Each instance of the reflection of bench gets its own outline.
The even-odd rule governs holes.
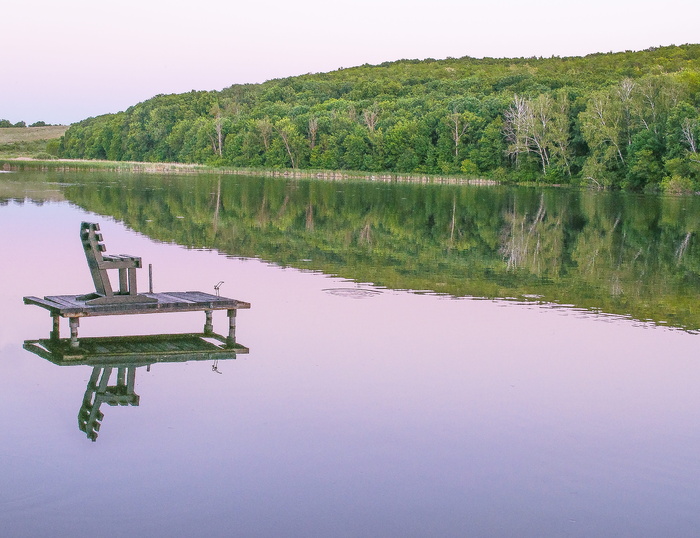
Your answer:
[[[106,255],[102,253],[106,251],[102,236],[99,232],[99,224],[83,222],[80,229],[80,235],[87,261],[96,290],[95,295],[85,296],[86,304],[106,304],[118,302],[153,302],[153,299],[137,294],[136,269],[142,267],[141,257],[123,254],[117,255]],[[112,288],[107,271],[111,269],[119,269],[119,291],[115,294]]]
[[[111,406],[138,406],[141,398],[135,392],[135,367],[125,368],[121,367],[117,369],[117,385],[108,386],[113,367],[99,367],[95,366],[87,386],[82,405],[78,414],[78,423],[80,430],[86,433],[87,437],[93,441],[97,440],[98,435],[104,415],[100,408],[101,404],[105,403]]]

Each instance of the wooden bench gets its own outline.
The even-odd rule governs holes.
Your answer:
[[[86,304],[134,303],[143,302],[153,302],[153,299],[137,293],[136,269],[142,268],[142,261],[140,257],[125,254],[113,255],[105,255],[106,248],[103,242],[102,234],[98,233],[100,229],[97,223],[81,222],[80,237],[95,288],[95,293],[84,296]],[[119,277],[119,291],[114,293],[107,271],[111,269],[117,269]]]

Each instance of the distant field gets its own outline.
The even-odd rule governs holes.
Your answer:
[[[21,142],[27,142],[51,140],[60,138],[68,128],[68,126],[59,126],[34,127],[18,128],[0,128],[0,145],[11,144]]]

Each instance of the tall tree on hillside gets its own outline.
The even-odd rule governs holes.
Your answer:
[[[236,99],[232,98],[219,100],[213,104],[210,110],[210,115],[214,117],[213,126],[213,132],[210,136],[214,153],[222,157],[227,133],[225,131],[230,130],[232,122],[238,119],[241,113],[241,108]]]
[[[292,168],[297,168],[299,163],[299,155],[300,149],[303,143],[303,137],[299,133],[293,122],[286,116],[274,124],[274,129],[280,137],[290,161]]]
[[[451,114],[450,114],[445,118],[450,130],[450,135],[454,144],[454,156],[457,161],[459,158],[459,152],[461,139],[467,132],[479,119],[477,115],[469,111],[459,112],[455,106]]]
[[[309,142],[310,148],[313,152],[314,147],[315,148],[318,131],[319,126],[318,117],[314,116],[311,116],[308,121],[308,126]]]
[[[255,126],[261,137],[265,151],[269,150],[270,146],[271,139],[273,132],[273,124],[267,116],[263,118],[255,121]]]
[[[210,136],[214,153],[219,155],[221,157],[223,154],[223,130],[222,126],[223,122],[221,107],[217,101],[213,106],[210,112],[214,117],[214,134]]]
[[[588,101],[586,109],[579,114],[579,118],[584,138],[590,149],[590,153],[584,166],[583,173],[584,178],[600,185],[609,185],[614,183],[618,174],[625,168],[627,149],[631,142],[631,132],[630,121],[628,113],[631,96],[625,91],[621,92],[616,88],[597,91],[592,94]],[[628,86],[624,80],[623,85]]]
[[[671,77],[655,75],[641,78],[635,86],[632,96],[632,118],[639,127],[653,132],[658,136],[662,132],[669,113],[676,105],[680,98],[681,88]]]
[[[550,136],[553,156],[559,161],[568,176],[571,176],[570,155],[570,144],[571,140],[570,125],[570,104],[568,96],[564,91],[559,91],[554,97],[551,104],[552,108],[552,118]]]
[[[513,101],[504,114],[504,131],[508,144],[508,153],[518,161],[520,155],[530,153],[537,155],[543,174],[547,174],[549,168],[559,161],[568,174],[570,174],[569,157],[569,107],[567,95],[562,92],[553,97],[549,94],[541,94],[532,100],[515,94]]]
[[[546,105],[540,97],[535,101],[516,94],[510,106],[506,111],[504,115],[505,122],[504,127],[506,138],[509,142],[508,151],[518,164],[521,154],[533,153],[538,156],[542,170],[546,174],[550,159],[546,139],[547,130],[550,120]]]
[[[378,120],[379,114],[378,106],[376,102],[374,102],[373,107],[369,108],[363,110],[363,120],[371,134],[374,132]]]
[[[681,126],[681,130],[684,142],[687,144],[689,152],[695,157],[698,153],[698,148],[696,134],[698,131],[699,123],[697,118],[685,118]],[[699,162],[696,158],[691,158],[692,161]]]

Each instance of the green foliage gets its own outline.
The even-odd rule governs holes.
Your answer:
[[[662,178],[674,175],[664,167],[669,159],[696,160],[700,118],[700,45],[683,45],[621,53],[562,58],[407,60],[268,81],[262,84],[235,85],[218,92],[191,92],[179,95],[160,95],[119,113],[90,118],[72,126],[62,140],[58,155],[74,158],[195,163],[248,167],[349,170],[402,173],[463,174],[557,183],[580,182],[639,190],[660,185]]]
[[[53,157],[57,157],[60,149],[60,140],[54,139],[47,141],[45,151],[47,153]]]
[[[663,192],[669,194],[690,194],[696,191],[696,185],[689,177],[677,175],[672,175],[674,176],[666,177],[661,181],[660,187]]]
[[[47,152],[40,152],[34,155],[33,154],[33,159],[40,160],[49,160],[56,159],[56,156]]]
[[[634,190],[640,190],[644,188],[649,184],[658,184],[661,180],[663,176],[663,166],[662,161],[663,149],[663,145],[656,134],[649,130],[643,130],[632,137],[632,141],[628,150],[628,161],[627,176],[625,182],[625,186]]]
[[[5,144],[0,144],[0,155],[11,157],[32,157],[41,153],[51,153],[46,149],[52,141],[55,147],[58,145],[58,141],[34,140],[29,140],[27,141],[21,141]],[[51,154],[51,158],[56,158],[55,154]]]

